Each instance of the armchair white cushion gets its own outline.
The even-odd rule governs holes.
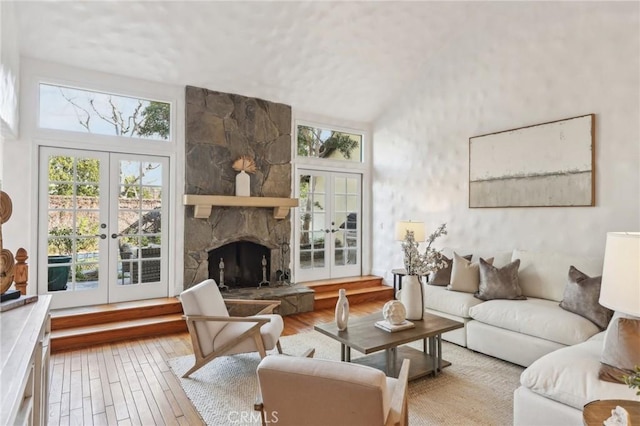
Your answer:
[[[224,300],[215,281],[210,278],[182,292],[180,296],[184,314],[191,337],[196,360],[194,366],[182,377],[186,377],[210,361],[219,356],[250,352],[259,352],[262,357],[266,356],[266,351],[277,347],[281,353],[279,338],[284,328],[284,324],[281,316],[270,312],[281,303],[279,301],[261,300],[238,300],[230,299]],[[225,303],[252,304],[266,306],[257,315],[246,317],[230,317]]]
[[[398,379],[386,377],[382,371],[364,365],[318,359],[277,356],[265,357],[260,363],[257,370],[261,393],[261,403],[256,407],[262,410],[263,424],[276,423],[280,426],[347,425],[403,425],[407,423],[407,387],[409,360],[404,360]]]

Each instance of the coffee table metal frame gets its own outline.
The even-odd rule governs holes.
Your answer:
[[[415,324],[414,328],[391,333],[375,327],[375,322],[383,319],[381,312],[366,316],[349,320],[348,327],[346,331],[339,331],[335,322],[316,325],[313,329],[341,343],[341,361],[352,362],[371,366],[382,370],[389,376],[393,377],[397,376],[403,359],[411,359],[409,381],[432,373],[436,375],[444,368],[452,364],[442,358],[442,346],[441,337],[442,333],[464,327],[463,323],[427,313],[421,321],[411,321]],[[422,351],[403,345],[418,340],[423,340]],[[351,360],[351,348],[366,356]]]

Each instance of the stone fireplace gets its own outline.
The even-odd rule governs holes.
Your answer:
[[[235,172],[232,167],[232,162],[244,154],[252,157],[256,164],[257,171],[251,175],[251,197],[291,197],[291,110],[290,106],[238,95],[223,93],[195,87],[186,86],[186,117],[185,194],[235,196]],[[269,273],[268,280],[275,284],[278,270],[289,267],[289,258],[283,260],[281,247],[290,245],[291,214],[284,219],[274,219],[273,209],[245,207],[214,207],[209,217],[205,219],[194,218],[194,207],[187,205],[185,217],[185,258],[184,287],[188,288],[210,277],[218,281],[219,277],[216,273],[220,259],[214,259],[214,265],[210,265],[210,252],[226,245],[238,242],[248,242],[265,247]]]
[[[235,172],[232,167],[232,162],[244,154],[254,158],[257,170],[251,176],[251,197],[291,198],[291,110],[289,106],[263,100],[186,86],[186,119],[185,194],[235,196]],[[313,310],[313,291],[303,286],[276,286],[284,272],[290,272],[289,252],[291,227],[291,213],[283,219],[275,219],[273,208],[251,207],[213,207],[208,217],[195,218],[195,206],[185,206],[184,289],[188,288],[208,278],[213,278],[219,283],[221,257],[225,264],[225,284],[231,288],[223,293],[224,297],[252,299],[277,299],[282,301],[279,310],[282,315]],[[267,262],[267,278],[271,285],[257,289],[262,277],[262,255]],[[233,315],[246,315],[254,312],[229,311]]]

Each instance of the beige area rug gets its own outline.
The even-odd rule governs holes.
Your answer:
[[[443,342],[443,358],[453,363],[436,378],[429,376],[409,383],[409,413],[411,425],[512,425],[513,391],[519,386],[519,377],[524,368],[494,358],[479,354],[453,344]],[[182,387],[208,425],[248,425],[259,424],[259,413],[252,411],[258,390],[255,371],[260,359],[257,354],[243,354],[216,359],[195,373],[188,379],[180,379]],[[340,360],[340,343],[316,332],[310,332],[281,338],[282,348],[287,354],[300,355],[306,349],[312,347],[316,348],[315,358]],[[193,356],[185,356],[169,360],[172,369],[178,378],[193,365]],[[361,356],[357,351],[352,350],[352,359]],[[410,345],[421,349],[421,342],[414,342]]]

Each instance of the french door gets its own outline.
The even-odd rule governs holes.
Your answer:
[[[53,308],[109,303],[167,296],[167,232],[168,158],[148,156],[57,148],[42,147],[40,151],[39,232],[38,293],[53,295]]]
[[[313,280],[361,275],[361,243],[362,239],[361,224],[362,187],[360,174],[343,173],[309,170],[298,170],[296,182],[296,192],[299,198],[299,205],[296,216],[295,239],[297,247],[296,262],[296,281],[301,282]]]

